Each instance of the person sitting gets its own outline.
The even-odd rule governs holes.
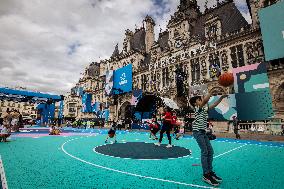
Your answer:
[[[184,129],[184,125],[177,126],[179,127],[178,133],[176,133],[176,135],[175,139],[178,140],[179,140],[180,137],[184,135],[185,131]]]
[[[156,134],[160,129],[160,125],[157,121],[156,117],[153,116],[152,120],[151,121],[150,123],[149,121],[150,133],[150,139],[157,140],[158,138],[156,135]]]
[[[50,128],[50,132],[49,135],[60,135],[60,130],[56,127],[54,125]]]
[[[10,137],[11,133],[10,135],[10,130],[7,125],[4,125],[1,131],[0,136],[0,143],[3,139],[3,142],[7,142],[7,138]]]

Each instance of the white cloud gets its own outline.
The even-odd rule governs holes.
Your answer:
[[[156,22],[156,36],[160,27],[165,29],[170,16],[176,10],[179,0],[163,0],[158,3],[153,0],[134,0],[61,0],[62,1],[52,0],[45,1],[37,0],[22,1],[14,0],[1,0],[0,3],[0,74],[0,86],[6,85],[11,86],[22,86],[32,90],[36,90],[44,92],[52,92],[60,94],[67,92],[78,81],[80,74],[90,62],[108,58],[111,54],[116,43],[119,43],[121,48],[125,30],[128,29],[134,30],[136,25],[141,28],[144,17],[148,14],[153,16]],[[205,1],[197,1],[202,5]]]

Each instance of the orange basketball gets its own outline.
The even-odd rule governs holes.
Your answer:
[[[221,86],[226,87],[231,86],[229,85],[233,85],[234,81],[234,78],[232,73],[227,72],[219,76],[218,82]]]

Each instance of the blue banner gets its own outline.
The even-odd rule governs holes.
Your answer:
[[[117,70],[115,70],[114,75],[114,84],[113,93],[116,94],[120,94],[130,92],[132,91],[132,64],[130,64]]]
[[[95,102],[92,106],[92,112],[97,113],[99,110],[100,106],[100,102]]]
[[[78,87],[77,90],[77,96],[82,96],[84,93],[83,87]]]
[[[59,109],[58,118],[61,119],[63,118],[64,105],[64,101],[60,101]]]
[[[55,106],[54,102],[53,104],[42,103],[37,106],[37,110],[41,111],[40,112],[41,118],[41,123],[46,124],[44,123],[49,123],[50,121],[54,119],[55,110]]]
[[[91,103],[92,99],[92,94],[85,93],[84,95],[83,93],[82,100],[82,108],[81,112],[87,113],[92,112],[92,107],[91,105],[92,101]]]
[[[110,112],[109,111],[108,109],[105,109],[101,111],[100,109],[97,113],[97,117],[99,118],[103,118],[107,121],[108,121]]]

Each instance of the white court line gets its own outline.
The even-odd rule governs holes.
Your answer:
[[[8,189],[8,186],[5,173],[4,168],[4,167],[1,156],[0,157],[0,172],[2,184],[2,188],[4,189]]]
[[[224,155],[231,152],[241,148],[245,146],[247,146],[247,144],[243,144],[245,145],[240,146],[228,151],[213,157],[214,158],[216,158]]]
[[[188,186],[199,188],[209,188],[213,189],[215,187],[210,187],[199,185],[191,184],[175,181],[158,178],[147,176],[145,176],[133,173],[123,171],[107,167],[106,167],[89,162],[85,160],[79,158],[67,152],[64,148],[65,144],[66,144],[73,140],[69,140],[62,144],[61,148],[64,153],[69,156],[77,160],[82,162],[96,167],[99,168],[111,171],[116,172],[123,174],[137,177],[154,180],[171,183]],[[78,139],[77,137],[76,140]]]
[[[244,145],[237,147],[228,151],[213,157],[214,158],[216,158],[224,155],[231,152],[241,148],[247,145],[248,144],[244,144]],[[193,158],[196,159],[201,159],[199,158]]]

